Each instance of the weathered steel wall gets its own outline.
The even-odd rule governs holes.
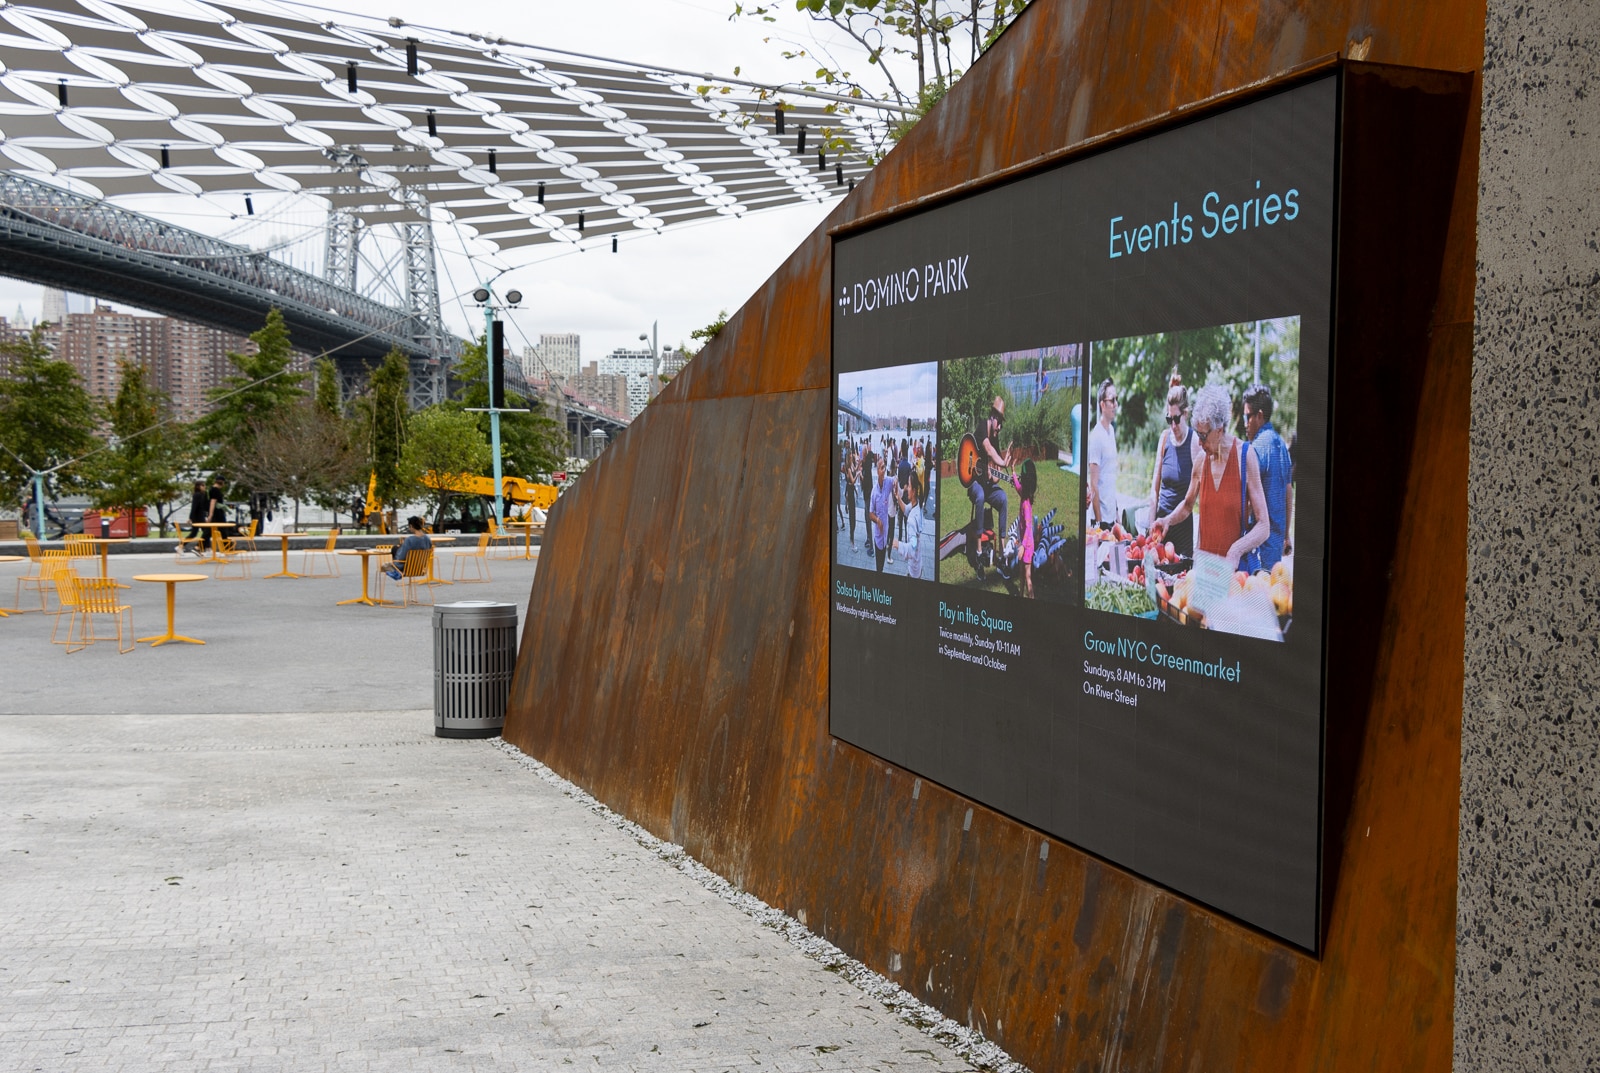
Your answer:
[[[507,739],[959,1020],[975,1025],[1033,1068],[1174,1070],[1449,1069],[1451,1056],[1468,411],[1472,346],[1478,117],[1473,103],[1461,145],[1425,355],[1415,354],[1415,423],[1393,519],[1393,563],[1369,685],[1355,690],[1363,709],[1331,745],[1342,810],[1328,844],[1331,883],[1322,956],[1313,959],[829,737],[827,726],[829,497],[829,245],[824,229],[810,236],[556,509],[534,589],[505,732]],[[1302,3],[1234,0],[1096,3],[1038,0],[985,58],[829,219],[835,227],[1255,82],[1330,53],[1447,71],[1481,67],[1484,14],[1480,0]]]

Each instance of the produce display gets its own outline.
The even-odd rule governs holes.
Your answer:
[[[1156,606],[1143,586],[1111,580],[1105,580],[1087,590],[1085,601],[1087,608],[1135,616],[1143,616],[1155,611]]]
[[[1193,562],[1178,554],[1172,542],[1159,542],[1145,534],[1129,533],[1118,523],[1106,529],[1089,526],[1084,537],[1090,565],[1085,607],[1140,617],[1154,611],[1179,624],[1205,625],[1206,614],[1193,603],[1195,582],[1191,570]],[[1228,600],[1257,600],[1269,598],[1281,629],[1287,629],[1293,613],[1293,558],[1287,556],[1267,571],[1235,572],[1224,597]],[[1221,618],[1225,612],[1213,607],[1213,615]]]

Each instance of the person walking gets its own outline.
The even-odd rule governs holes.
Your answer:
[[[200,528],[197,523],[209,521],[209,502],[204,481],[194,481],[189,516],[190,527],[187,534],[187,539],[192,542],[190,548],[196,556],[204,556],[210,544],[210,530]]]

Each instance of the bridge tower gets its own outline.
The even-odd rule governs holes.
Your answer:
[[[409,322],[396,332],[408,336],[429,356],[410,359],[410,405],[414,410],[442,402],[447,395],[447,369],[452,350],[442,315],[431,221],[419,220],[395,225],[401,248],[399,257],[403,287],[403,301]],[[331,284],[357,291],[363,226],[361,220],[352,210],[335,205],[328,210],[325,238],[324,278]],[[340,362],[342,392],[347,399],[364,388],[366,369]]]
[[[448,335],[443,324],[431,221],[420,220],[399,224],[403,249],[405,305],[411,316],[410,337],[428,354],[429,358],[413,358],[411,364],[411,401],[414,409],[442,402],[447,394],[446,376],[448,351]]]

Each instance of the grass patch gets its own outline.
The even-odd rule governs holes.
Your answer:
[[[1043,570],[1034,572],[1035,597],[1061,602],[1077,603],[1079,599],[1077,582],[1082,560],[1082,516],[1079,476],[1052,462],[1036,462],[1038,482],[1034,505],[1036,519],[1042,519],[1052,508],[1057,510],[1055,523],[1062,524],[1068,544]],[[939,484],[939,540],[952,531],[963,528],[971,520],[971,502],[957,477],[942,477]],[[992,570],[980,581],[962,552],[957,553],[937,563],[937,581],[993,593],[1014,591]],[[1015,488],[1008,486],[1008,524],[1020,512],[1020,497]],[[1015,591],[1021,592],[1019,576]]]

